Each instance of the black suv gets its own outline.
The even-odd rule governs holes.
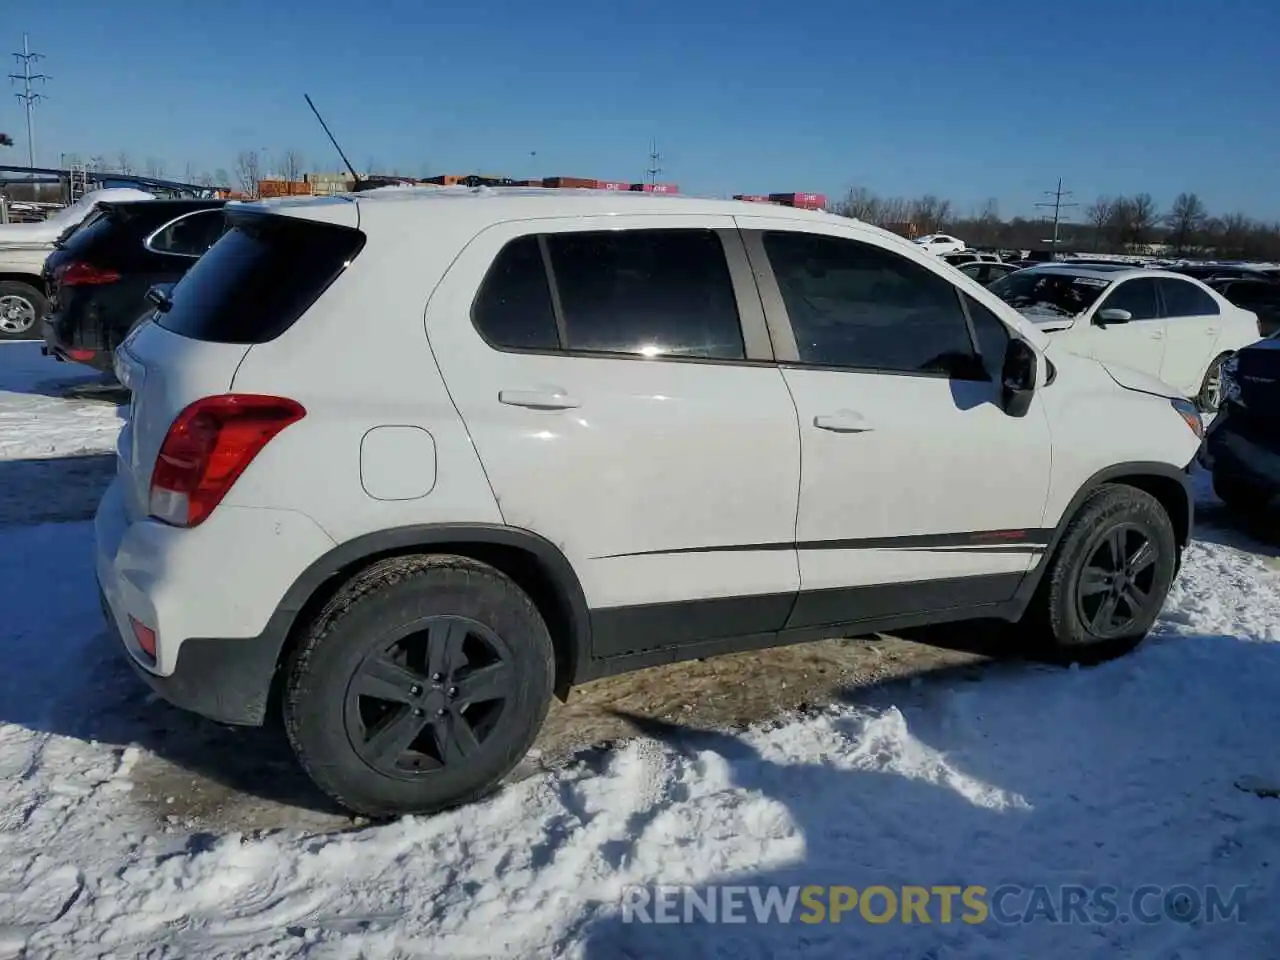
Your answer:
[[[1210,279],[1206,284],[1212,288],[1233,304],[1257,314],[1260,333],[1266,337],[1280,330],[1280,283],[1259,279],[1243,278],[1245,279]]]
[[[1222,401],[1216,417],[1208,428],[1200,460],[1212,473],[1214,490],[1227,506],[1243,513],[1255,513],[1269,506],[1280,489],[1280,335],[1273,335],[1239,351],[1222,365]]]
[[[136,322],[155,308],[147,300],[147,291],[155,285],[162,290],[175,284],[224,231],[223,200],[182,199],[105,203],[91,222],[60,239],[44,264],[43,277],[50,308],[43,325],[44,352],[60,359],[80,362],[104,371],[112,370],[113,352]]]

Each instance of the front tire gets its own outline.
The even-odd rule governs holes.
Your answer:
[[[1071,521],[1027,614],[1026,622],[1035,631],[1037,643],[1050,659],[1067,662],[1097,663],[1130,652],[1144,639],[1158,618],[1177,569],[1177,544],[1171,520],[1162,505],[1147,492],[1123,484],[1108,484],[1091,494]]]
[[[42,292],[27,283],[16,281],[1,281],[0,286],[0,341],[40,339],[39,325],[48,312],[49,304]]]
[[[352,581],[319,613],[289,663],[285,682],[284,715],[287,734],[302,767],[321,790],[351,812],[378,818],[434,812],[485,796],[516,766],[532,744],[549,707],[554,679],[554,652],[549,632],[535,605],[515,583],[493,567],[460,556],[418,555],[380,561]]]

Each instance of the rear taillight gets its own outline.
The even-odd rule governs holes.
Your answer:
[[[107,284],[117,282],[120,278],[120,274],[116,271],[98,267],[88,263],[76,261],[69,264],[58,274],[58,279],[63,286],[82,286]]]
[[[173,421],[162,444],[152,474],[149,497],[149,515],[176,526],[193,527],[204,521],[247,467],[273,437],[306,415],[303,406],[288,398],[246,394],[226,394],[199,399],[185,408]]]

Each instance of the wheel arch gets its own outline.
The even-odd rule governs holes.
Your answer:
[[[1182,552],[1189,542],[1194,523],[1194,498],[1190,480],[1189,467],[1180,469],[1168,463],[1137,461],[1115,464],[1097,472],[1082,484],[1059,518],[1039,563],[1027,574],[1014,597],[1019,613],[1030,601],[1054,558],[1066,529],[1090,495],[1105,485],[1126,485],[1142,490],[1155,498],[1166,510],[1173,526],[1178,550],[1176,565],[1180,567]]]
[[[277,705],[283,673],[282,666],[301,640],[302,634],[313,617],[346,583],[372,564],[391,557],[420,553],[446,553],[464,556],[488,564],[508,576],[529,595],[547,623],[555,650],[555,695],[563,700],[590,654],[590,621],[584,593],[573,567],[558,547],[539,535],[520,528],[493,524],[446,523],[400,527],[366,534],[339,545],[314,562],[299,577],[283,598],[266,633],[278,643],[270,699]]]

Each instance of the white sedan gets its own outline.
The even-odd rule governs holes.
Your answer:
[[[988,289],[1019,310],[1053,338],[1056,348],[1122,365],[1154,376],[1197,402],[1206,413],[1216,410],[1221,397],[1221,364],[1235,352],[1261,338],[1257,315],[1235,306],[1201,282],[1179,274],[1124,265],[1059,265],[1038,266],[1020,270],[992,283]]]
[[[937,234],[930,234],[915,238],[913,242],[931,253],[939,255],[966,251],[966,245],[964,241],[951,235]]]

